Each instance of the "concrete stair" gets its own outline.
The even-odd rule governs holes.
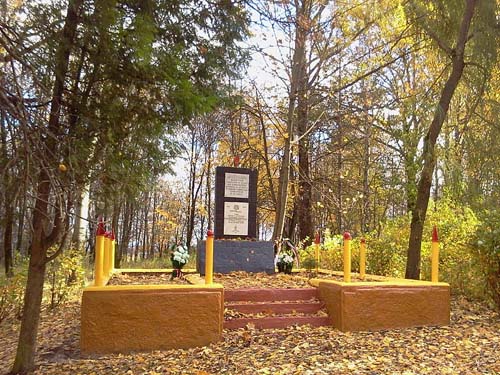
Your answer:
[[[225,317],[224,328],[229,329],[245,328],[248,324],[258,329],[285,328],[294,325],[326,326],[331,325],[329,319],[325,312],[323,303],[319,301],[317,288],[279,289],[230,289],[224,291],[225,305]]]

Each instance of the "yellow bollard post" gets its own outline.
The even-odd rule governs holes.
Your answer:
[[[111,255],[110,264],[110,273],[111,275],[114,271],[115,267],[115,254],[116,240],[114,231],[112,228],[111,235],[111,248],[110,257]]]
[[[212,231],[213,230],[208,230],[207,235],[206,245],[205,268],[205,284],[212,284],[213,282],[213,255],[214,239],[214,235]]]
[[[363,237],[360,242],[360,279],[363,280],[364,280],[366,271],[366,241]]]
[[[103,266],[104,248],[104,239],[105,233],[104,224],[102,220],[100,220],[98,226],[96,234],[95,255],[95,275],[94,286],[103,286],[104,284]]]
[[[316,232],[315,241],[315,255],[316,271],[316,275],[318,275],[319,271],[320,253],[320,236],[319,232]]]
[[[431,272],[431,281],[434,282],[438,282],[439,276],[438,278],[439,268],[439,244],[437,228],[436,226],[433,227],[432,238],[432,245],[431,247],[432,251]]]
[[[343,258],[344,268],[344,282],[348,283],[351,282],[351,242],[352,238],[349,232],[344,232],[344,251]]]
[[[109,279],[111,272],[111,247],[112,243],[111,238],[111,232],[106,232],[104,243],[104,265],[103,267],[104,271],[104,275],[106,279]]]

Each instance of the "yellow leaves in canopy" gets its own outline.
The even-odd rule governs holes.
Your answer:
[[[203,204],[201,204],[197,206],[197,210],[198,210],[200,216],[207,216],[208,212],[206,208]]]

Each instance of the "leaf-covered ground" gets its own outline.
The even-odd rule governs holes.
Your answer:
[[[342,276],[331,274],[308,274],[307,272],[293,273],[291,276],[283,273],[278,273],[270,275],[262,273],[233,272],[228,274],[215,273],[213,282],[223,284],[225,288],[231,289],[242,288],[304,288],[311,287],[308,281],[309,277],[314,277],[331,279],[339,281],[343,280]],[[115,274],[108,284],[113,285],[124,285],[137,284],[141,285],[148,284],[188,284],[187,278],[193,283],[197,283],[192,277],[198,278],[202,283],[204,279],[192,274],[184,274],[183,279],[175,278],[171,280],[171,273],[157,273],[153,274],[131,274],[127,273],[121,274]],[[361,281],[353,275],[352,282]],[[370,280],[375,281],[372,277]]]
[[[316,328],[304,327],[261,331],[250,329],[224,332],[222,341],[203,348],[145,353],[83,357],[79,354],[79,304],[75,302],[51,312],[45,311],[41,322],[36,374],[195,374],[199,375],[214,374],[391,374],[500,374],[500,319],[498,314],[477,304],[454,298],[452,302],[452,322],[450,326],[407,329],[377,332],[343,333],[327,327]],[[0,374],[7,372],[14,356],[18,331],[17,321],[5,321],[0,326]]]

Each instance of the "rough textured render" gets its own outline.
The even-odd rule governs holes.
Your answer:
[[[269,241],[248,241],[226,240],[214,240],[214,272],[219,273],[229,273],[235,271],[258,272],[274,273],[274,252],[273,243]],[[197,248],[197,269],[200,274],[205,275],[205,245],[206,241],[199,241]]]
[[[83,293],[81,319],[81,350],[83,354],[158,350],[177,348],[188,348],[207,345],[221,339],[223,319],[223,288],[215,283],[215,287],[185,286],[115,286],[86,288]]]
[[[319,281],[319,286],[321,299],[325,302],[333,326],[342,331],[380,330],[411,327],[448,325],[450,321],[450,289],[448,284],[442,283],[416,282],[373,282],[353,283],[349,284],[331,281],[323,282]]]

